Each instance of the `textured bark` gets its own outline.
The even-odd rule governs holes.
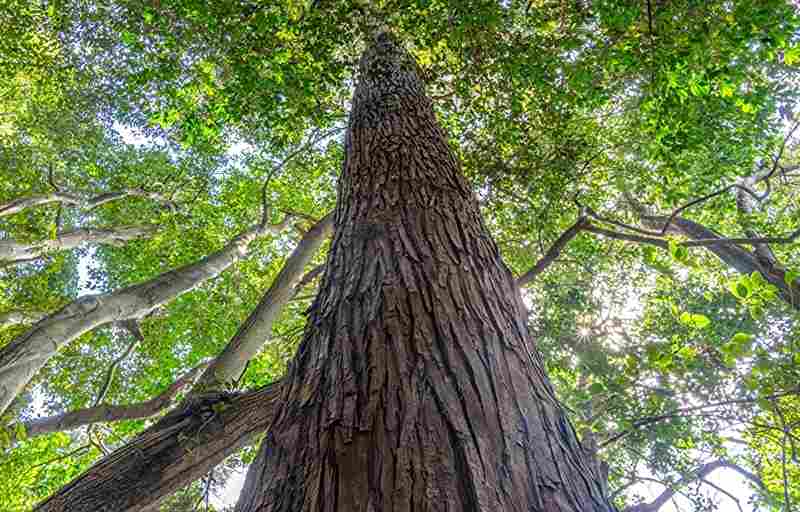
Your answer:
[[[279,225],[262,227],[257,226],[236,237],[221,250],[197,262],[166,273],[146,282],[109,293],[81,297],[37,323],[29,330],[0,350],[0,414],[4,412],[13,399],[18,395],[38,371],[62,346],[83,334],[108,323],[139,318],[180,295],[191,290],[207,280],[216,276],[245,255],[249,244],[266,231],[279,231],[285,227],[285,222]]]
[[[14,262],[27,261],[41,257],[50,251],[59,250],[68,250],[76,248],[85,243],[119,245],[128,241],[151,235],[155,232],[155,228],[148,226],[127,226],[113,229],[86,228],[60,233],[53,239],[44,240],[30,243],[24,243],[11,239],[0,240],[0,261],[9,261]]]
[[[30,438],[50,433],[74,429],[82,426],[100,422],[110,422],[146,418],[153,416],[171,406],[177,394],[183,389],[193,384],[197,375],[206,365],[202,365],[192,369],[174,382],[161,393],[150,400],[133,404],[117,405],[102,404],[57,415],[34,419],[23,423],[26,437]],[[17,430],[13,427],[9,429],[12,434]]]
[[[200,392],[224,389],[226,384],[238,381],[246,367],[248,361],[258,353],[271,334],[273,323],[283,308],[295,293],[295,287],[301,279],[305,268],[317,252],[322,244],[333,232],[333,217],[330,213],[306,232],[259,303],[221,353],[211,364],[201,378],[196,388]]]
[[[555,397],[526,325],[526,315],[517,286],[481,219],[477,203],[452,154],[417,75],[415,62],[384,32],[362,57],[360,81],[355,93],[346,143],[346,160],[339,188],[335,233],[320,291],[311,309],[306,334],[283,387],[282,406],[250,469],[237,512],[357,511],[611,511],[596,465],[580,446],[573,429]]]
[[[153,509],[159,500],[204,475],[227,457],[250,442],[269,425],[280,393],[280,384],[274,384],[258,390],[236,395],[197,400],[169,414],[124,446],[100,461],[34,509],[41,512],[136,512]]]

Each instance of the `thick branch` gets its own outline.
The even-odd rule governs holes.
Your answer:
[[[46,316],[46,314],[42,312],[11,311],[10,311],[0,313],[0,327],[2,327],[19,324],[34,323],[40,320]]]
[[[114,229],[82,228],[58,234],[56,238],[29,243],[21,243],[12,239],[0,240],[0,261],[21,262],[43,257],[48,251],[73,249],[85,243],[121,245],[128,241],[151,235],[156,231],[154,226],[128,226]]]
[[[28,438],[55,432],[69,430],[82,426],[100,422],[111,422],[151,417],[172,405],[177,394],[195,381],[198,373],[206,367],[207,362],[192,369],[174,382],[160,394],[149,400],[138,403],[123,405],[114,405],[102,404],[53,416],[36,419],[23,423]],[[13,425],[10,430],[15,431]]]
[[[163,274],[143,283],[112,292],[81,297],[39,322],[0,351],[0,413],[4,412],[8,406],[41,367],[65,344],[85,333],[108,323],[139,318],[180,295],[193,289],[205,281],[218,275],[234,263],[246,255],[249,244],[266,231],[276,232],[283,228],[289,221],[277,225],[252,228],[233,239],[221,250],[197,262]]]
[[[87,196],[73,193],[57,192],[46,194],[37,194],[12,200],[0,205],[0,217],[10,216],[29,208],[50,204],[59,203],[63,205],[91,210],[110,202],[125,197],[142,197],[166,204],[169,208],[174,208],[174,203],[159,193],[146,191],[140,188],[134,188],[113,192],[103,193],[96,196]]]
[[[36,508],[40,512],[133,512],[147,509],[178,489],[199,478],[230,455],[253,440],[259,434],[267,430],[278,407],[282,384],[276,383],[261,389],[209,402],[191,404],[170,414],[68,484]]]
[[[240,327],[238,332],[229,342],[222,352],[207,369],[197,387],[200,392],[205,392],[211,389],[217,390],[239,380],[249,360],[257,354],[269,337],[272,330],[272,324],[284,306],[292,297],[296,290],[295,285],[301,280],[305,268],[317,252],[322,244],[333,232],[333,214],[328,214],[305,234],[287,260],[272,284],[255,309]]]

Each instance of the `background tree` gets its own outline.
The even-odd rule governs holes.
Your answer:
[[[188,2],[6,3],[0,25],[2,174],[0,204],[56,194],[80,196],[82,204],[48,203],[0,218],[4,239],[33,244],[75,229],[154,225],[154,235],[124,244],[47,252],[43,259],[2,268],[0,312],[23,323],[3,322],[0,344],[24,334],[31,323],[85,294],[123,289],[205,257],[261,219],[265,195],[275,223],[290,211],[303,232],[332,208],[335,182],[342,160],[342,134],[369,19],[383,18],[415,57],[438,116],[480,202],[482,215],[506,262],[521,279],[530,327],[559,396],[585,441],[594,438],[609,469],[609,488],[618,505],[653,511],[674,497],[698,511],[712,508],[708,493],[734,507],[713,476],[736,465],[762,509],[788,510],[800,499],[792,484],[796,463],[797,321],[794,294],[798,280],[795,136],[798,45],[796,6],[787,1],[686,2],[381,2],[316,2],[264,7],[243,2],[209,6]],[[97,405],[131,405],[155,398],[191,369],[219,354],[272,283],[302,234],[289,231],[254,242],[247,257],[217,277],[157,309],[138,323],[144,342],[117,324],[94,330],[65,345],[37,375],[5,418],[8,425]],[[2,464],[10,506],[25,511],[86,467],[104,450],[119,447],[145,428],[153,432],[157,416],[24,439],[12,426]],[[253,390],[280,377],[294,352],[316,281],[313,274],[266,332],[252,335],[271,342],[251,361],[238,386]],[[258,434],[247,429],[221,452],[203,430],[192,450],[200,467],[184,474],[198,476]],[[130,190],[159,194],[166,202],[138,196],[120,197],[91,210],[85,203],[92,198]],[[235,407],[216,413],[233,424],[266,421],[244,415]],[[232,398],[234,404],[273,399],[269,387]],[[642,496],[641,480],[660,480],[660,500]],[[320,253],[305,269],[306,273],[322,261]]]

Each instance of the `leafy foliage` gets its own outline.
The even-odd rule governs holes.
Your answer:
[[[374,20],[389,24],[416,57],[440,119],[482,204],[483,212],[509,266],[519,275],[532,267],[566,228],[590,210],[595,223],[630,235],[623,225],[649,230],[665,247],[581,232],[524,292],[533,330],[561,399],[573,411],[578,430],[601,441],[600,455],[610,464],[610,486],[621,506],[637,503],[642,478],[660,480],[669,488],[710,459],[723,459],[747,468],[764,483],[752,487],[760,508],[779,511],[800,502],[797,467],[800,348],[798,326],[800,238],[769,245],[777,264],[743,273],[705,246],[687,246],[685,234],[657,237],[629,198],[633,197],[653,215],[668,216],[696,198],[713,196],[677,213],[727,238],[782,237],[800,226],[795,139],[800,51],[800,18],[793,3],[783,0],[509,2],[426,0],[403,2],[315,1],[274,3],[122,0],[35,2],[8,0],[0,8],[0,204],[35,195],[67,192],[87,197],[136,188],[168,200],[130,196],[91,209],[55,202],[0,217],[0,236],[28,242],[49,239],[67,228],[144,224],[158,228],[153,236],[118,246],[87,247],[0,269],[0,312],[49,313],[80,295],[127,287],[204,257],[260,219],[263,184],[274,217],[293,211],[300,231],[333,208],[345,124],[358,56]],[[189,368],[219,353],[274,279],[299,236],[296,229],[257,241],[245,261],[140,320],[144,339],[122,363],[103,398],[106,403],[134,403],[155,396]],[[11,443],[0,457],[0,490],[11,510],[27,510],[84,468],[105,449],[120,445],[154,419],[115,423]],[[107,367],[134,341],[120,326],[108,326],[79,337],[49,362],[5,421],[91,406],[98,398]],[[314,287],[308,285],[284,310],[265,349],[250,364],[241,385],[252,388],[281,376],[301,334]],[[714,192],[771,169],[755,186],[756,208],[742,209],[736,189]],[[692,510],[714,510],[708,492],[686,491]],[[196,483],[167,506],[185,510],[202,490]],[[26,330],[26,324],[0,324],[0,346]]]

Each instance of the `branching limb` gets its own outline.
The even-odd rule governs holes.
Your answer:
[[[280,382],[260,389],[232,396],[230,399],[209,404],[207,409],[188,408],[171,413],[85,472],[34,509],[40,512],[79,512],[87,509],[86,504],[104,503],[110,511],[129,512],[145,510],[180,488],[201,477],[231,454],[254,440],[257,435],[267,431],[279,406],[282,388]]]
[[[104,193],[94,196],[88,196],[76,193],[63,192],[58,189],[49,194],[36,194],[12,200],[0,205],[0,217],[10,216],[29,208],[57,203],[65,206],[81,208],[90,211],[110,202],[126,197],[139,197],[149,199],[163,204],[173,210],[177,208],[176,204],[169,198],[159,193],[146,191],[142,188],[131,188],[113,192]]]
[[[622,512],[656,512],[674,497],[679,488],[695,481],[704,481],[713,472],[721,468],[728,468],[733,469],[748,478],[753,477],[752,480],[759,488],[764,489],[764,485],[762,481],[736,464],[720,459],[702,465],[694,471],[686,475],[673,485],[668,487],[658,496],[651,502],[638,504],[627,508]],[[738,499],[733,498],[731,494],[708,482],[705,482],[708,484],[732,498],[739,505]]]
[[[143,317],[155,309],[216,276],[247,255],[249,245],[266,232],[278,231],[281,225],[264,226],[255,226],[236,237],[220,250],[196,262],[163,274],[143,283],[103,294],[83,296],[42,320],[0,350],[0,412],[4,411],[44,364],[65,344],[85,333],[105,324]]]
[[[9,311],[0,313],[0,327],[2,327],[19,324],[34,323],[40,320],[46,316],[46,313],[38,311]]]
[[[179,392],[194,384],[197,377],[208,363],[204,363],[193,368],[175,381],[161,393],[152,399],[138,403],[123,405],[110,405],[100,404],[90,407],[48,417],[31,420],[22,424],[28,438],[56,432],[65,431],[100,422],[110,422],[146,418],[153,416],[173,405],[175,398]],[[9,429],[14,432],[14,425]]]
[[[517,279],[517,286],[525,286],[531,282],[554,262],[569,242],[589,225],[586,216],[581,216],[575,223],[566,230],[562,234],[553,244],[547,252],[532,268]]]
[[[247,362],[259,352],[272,331],[272,324],[284,306],[296,293],[298,283],[302,282],[304,269],[315,255],[324,241],[329,237],[333,230],[333,214],[331,213],[321,220],[305,234],[287,260],[267,292],[233,338],[204,374],[198,386],[200,392],[223,389],[228,384],[239,381]]]
[[[600,447],[605,447],[614,442],[630,434],[640,428],[674,418],[684,416],[702,410],[721,407],[729,405],[738,405],[755,403],[758,399],[773,400],[787,396],[792,396],[800,394],[800,387],[777,393],[764,397],[754,398],[732,399],[676,409],[667,413],[638,419],[631,422],[631,428],[616,433],[612,435],[600,444]]]
[[[0,260],[16,263],[32,260],[44,256],[48,251],[61,250],[70,250],[86,243],[104,244],[119,246],[123,245],[129,241],[152,235],[157,229],[153,226],[126,226],[112,229],[86,228],[76,229],[71,231],[60,233],[53,239],[44,240],[30,243],[24,243],[11,239],[0,240]]]

